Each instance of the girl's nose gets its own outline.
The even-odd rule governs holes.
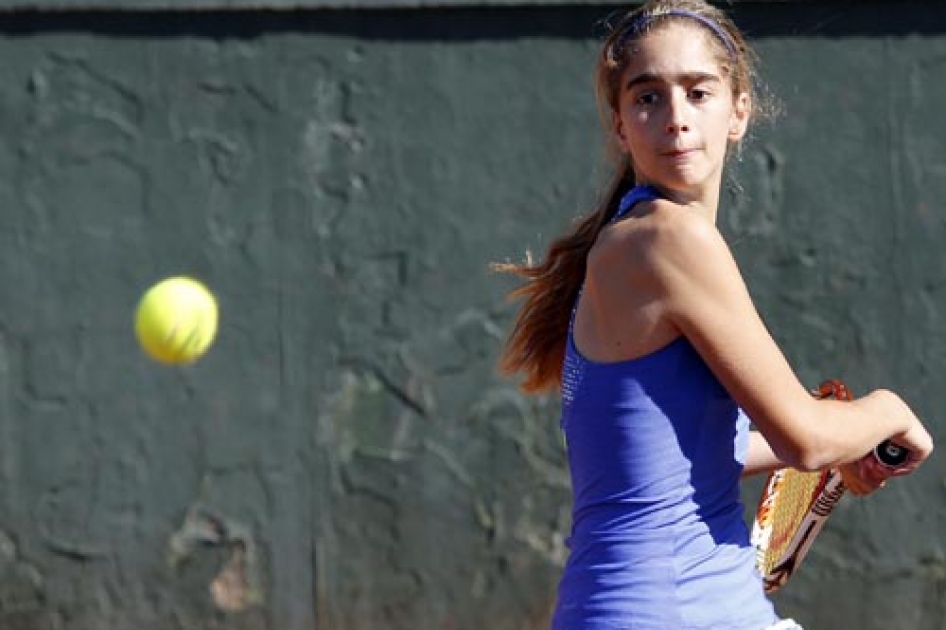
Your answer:
[[[677,95],[670,99],[666,132],[673,134],[690,131],[690,126],[686,119],[686,107],[685,96]]]
[[[686,123],[672,118],[668,123],[667,128],[667,132],[673,134],[681,133],[689,131],[689,125]]]

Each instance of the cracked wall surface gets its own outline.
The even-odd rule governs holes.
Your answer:
[[[603,6],[467,10],[10,14],[0,27],[0,401],[0,630],[304,630],[536,630],[547,627],[569,527],[569,492],[554,398],[523,398],[493,368],[513,311],[503,295],[512,285],[487,265],[539,250],[590,204],[605,175],[589,78]],[[912,1],[891,19],[880,4],[840,10],[823,1],[801,16],[792,3],[738,4],[786,115],[759,130],[733,166],[742,191],[728,193],[720,220],[771,329],[806,383],[841,376],[859,393],[883,385],[902,391],[942,438],[946,339],[943,335],[946,132],[938,114],[946,91],[946,8]],[[868,500],[844,502],[778,606],[810,628],[941,630],[946,626],[946,469],[938,457],[917,475]],[[203,278],[220,299],[221,331],[209,355],[191,367],[172,369],[149,362],[135,345],[131,319],[140,292],[159,278],[181,272]]]

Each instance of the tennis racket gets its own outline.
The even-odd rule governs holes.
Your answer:
[[[840,471],[833,468],[815,472],[805,472],[790,468],[783,468],[770,473],[755,516],[751,541],[756,551],[758,569],[762,576],[766,593],[773,593],[783,586],[798,568],[833,509],[841,499],[845,491]],[[874,454],[883,465],[895,467],[907,460],[908,451],[886,440],[874,450]],[[818,399],[831,398],[846,401],[853,400],[850,391],[840,380],[828,380],[812,393]]]

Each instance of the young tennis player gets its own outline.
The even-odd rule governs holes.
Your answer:
[[[843,465],[856,492],[871,492],[888,476],[911,473],[933,450],[931,437],[901,398],[888,391],[876,391],[852,402],[814,399],[799,381],[759,317],[732,255],[715,225],[726,157],[743,138],[757,105],[751,53],[742,35],[726,15],[701,0],[656,0],[624,16],[604,43],[597,66],[597,92],[617,161],[616,174],[599,207],[551,245],[544,261],[499,267],[526,279],[512,294],[523,301],[501,359],[504,373],[522,375],[527,393],[560,388],[574,503],[569,559],[561,580],[553,626],[558,630],[751,630],[797,628],[793,621],[779,619],[762,591],[739,498],[739,476],[787,465],[807,470]],[[892,472],[874,464],[869,452],[887,437],[912,452],[910,460]],[[749,433],[749,418],[759,430]]]

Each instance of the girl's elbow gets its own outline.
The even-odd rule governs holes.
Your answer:
[[[836,463],[836,457],[834,457],[833,450],[820,441],[814,440],[794,440],[781,446],[776,452],[778,456],[786,465],[804,472],[812,472],[822,470]]]
[[[831,466],[835,463],[834,458],[830,457],[826,457],[824,453],[817,450],[812,450],[801,453],[798,458],[795,468],[804,472],[812,472],[819,471]]]

